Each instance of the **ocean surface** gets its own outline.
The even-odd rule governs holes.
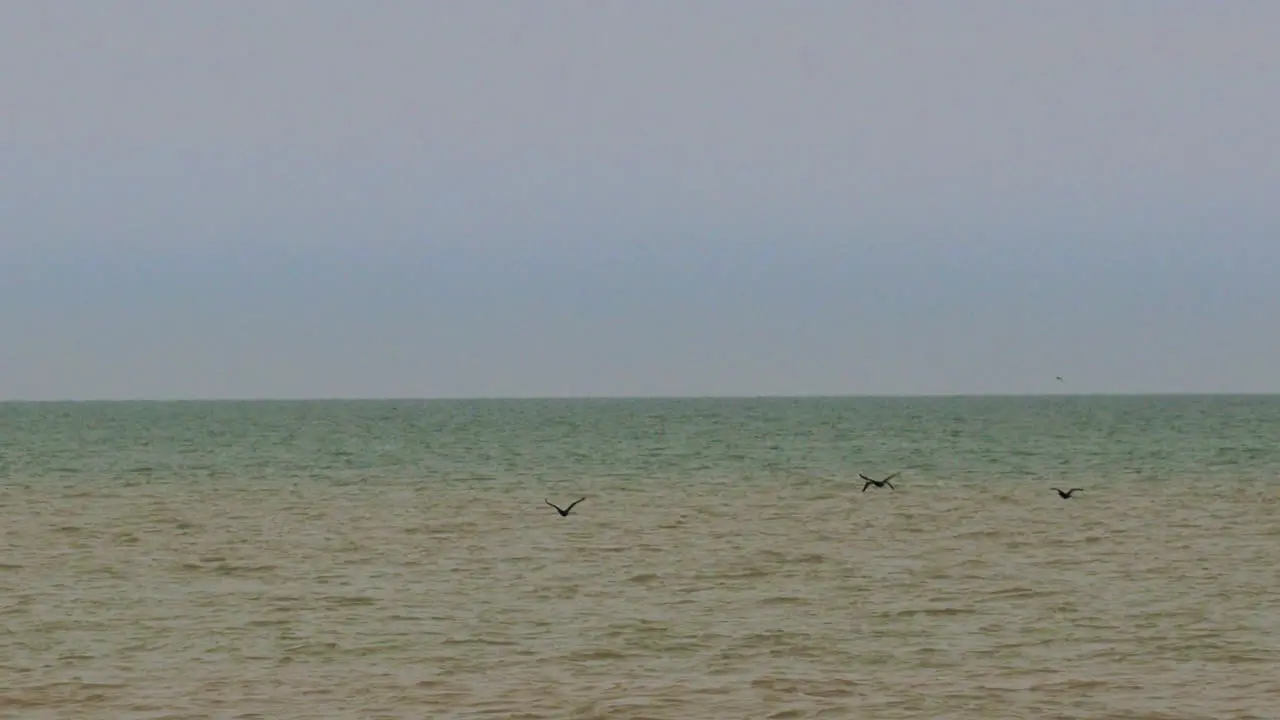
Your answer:
[[[1275,719],[1280,707],[1280,397],[1051,397],[944,398],[86,403],[0,403],[0,718],[49,718],[639,718],[697,720],[761,718],[974,718]],[[858,472],[878,479],[898,471],[894,489],[863,489]],[[546,506],[585,498],[567,518]],[[1084,489],[1064,501],[1050,487]]]

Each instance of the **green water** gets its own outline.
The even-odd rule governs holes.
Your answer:
[[[1278,695],[1277,566],[1280,397],[1041,397],[1033,398],[92,403],[0,405],[0,707],[22,708],[23,718],[273,717],[617,717],[642,718],[847,717],[1267,717]],[[901,469],[895,490],[862,492],[859,471],[877,478]],[[542,504],[588,498],[566,518]],[[1069,503],[1048,490],[1052,486],[1086,488]]]
[[[45,403],[0,403],[0,477],[8,482],[125,483],[222,482],[413,483],[623,483],[640,488],[646,483],[826,482],[902,470],[913,485],[1045,479],[1087,482],[1211,478],[1218,481],[1266,481],[1280,478],[1280,396],[1046,396],[1042,397],[555,400],[446,400]]]

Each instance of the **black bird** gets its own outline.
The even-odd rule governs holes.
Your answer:
[[[1077,491],[1083,491],[1079,488],[1073,488],[1064,492],[1063,490],[1056,488],[1049,488],[1056,491],[1062,499],[1070,499],[1073,493]]]
[[[1060,382],[1064,382],[1063,377],[1061,376],[1056,376],[1056,380]]]
[[[544,502],[557,510],[558,513],[563,517],[567,517],[571,510],[579,503],[587,498],[583,497],[578,500],[571,503],[568,507],[563,509],[556,505],[550,502],[544,498]]]
[[[901,473],[897,472],[880,481],[874,480],[860,473],[858,476],[866,481],[861,492],[865,492],[867,488],[873,485],[878,488],[882,488],[887,485],[891,490],[895,489],[890,481]]]

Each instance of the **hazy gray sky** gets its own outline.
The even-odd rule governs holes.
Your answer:
[[[0,398],[81,398],[1280,391],[1280,3],[1163,1],[999,2],[615,2],[11,1],[0,14]]]

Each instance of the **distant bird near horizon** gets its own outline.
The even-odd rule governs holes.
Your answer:
[[[1056,376],[1056,380],[1060,382],[1064,382],[1063,377],[1061,376]]]
[[[866,481],[861,492],[865,492],[868,487],[873,486],[880,488],[887,486],[892,490],[896,490],[890,481],[894,478],[900,475],[900,471],[894,473],[882,480],[877,481],[870,478],[859,472],[859,477]]]
[[[559,513],[561,517],[567,517],[572,509],[579,503],[587,498],[583,497],[575,501],[563,509],[544,498],[544,502],[555,509]]]
[[[1072,488],[1064,492],[1063,490],[1056,488],[1049,488],[1055,490],[1062,499],[1070,499],[1073,493],[1079,491],[1084,491],[1080,488]]]

